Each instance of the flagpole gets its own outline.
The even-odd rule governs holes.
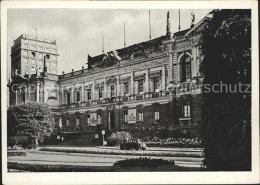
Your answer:
[[[150,9],[149,11],[149,40],[151,40],[151,24],[150,13]]]

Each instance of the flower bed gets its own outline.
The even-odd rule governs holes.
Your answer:
[[[14,169],[23,171],[38,172],[99,172],[114,171],[113,167],[105,167],[87,166],[81,166],[63,165],[56,165],[38,164],[29,164],[12,162],[8,162],[7,166],[9,170],[10,169]]]
[[[174,166],[175,164],[175,163],[172,159],[171,161],[160,159],[154,159],[143,157],[145,158],[140,157],[140,158],[129,159],[118,161],[114,164],[114,166],[119,167],[151,167],[153,168],[161,166],[169,165]]]
[[[142,156],[154,156],[173,157],[186,157],[201,158],[203,157],[203,153],[199,152],[195,153],[196,152],[184,152],[186,153],[180,152],[175,152],[165,151],[161,152],[157,151],[138,151],[114,150],[104,150],[106,149],[101,150],[97,149],[93,150],[83,149],[62,148],[57,148],[51,147],[47,148],[48,147],[39,149],[39,151],[61,152],[76,153],[80,153],[99,154],[118,155],[123,155]]]
[[[149,146],[155,146],[176,147],[202,147],[202,143],[201,139],[197,138],[173,138],[161,139],[157,137],[151,138],[148,137],[144,139],[144,140],[148,147]]]
[[[7,157],[16,156],[25,156],[28,154],[25,152],[9,152],[8,150],[7,155]]]

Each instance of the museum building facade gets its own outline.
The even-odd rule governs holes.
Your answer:
[[[58,51],[56,42],[46,39],[39,40],[37,37],[24,37],[23,35],[16,40],[14,45],[19,49],[13,49],[20,60],[12,66],[12,80],[9,84],[10,100],[10,105],[13,105],[29,101],[45,102],[50,105],[51,110],[55,116],[56,127],[66,132],[79,132],[83,133],[94,128],[99,127],[105,130],[127,130],[129,126],[133,125],[140,126],[159,125],[165,125],[195,135],[199,135],[201,124],[201,111],[202,97],[200,85],[203,79],[199,71],[199,67],[202,57],[200,53],[199,44],[201,34],[209,17],[205,17],[200,21],[188,29],[171,34],[168,23],[167,24],[166,34],[162,36],[145,42],[139,43],[93,57],[88,55],[87,60],[87,67],[77,71],[73,70],[69,73],[56,74]],[[35,70],[26,72],[24,66],[35,65]],[[29,50],[30,42],[35,43],[36,48]],[[37,69],[37,60],[42,64],[42,70]],[[23,63],[25,58],[29,58],[26,64]],[[31,91],[32,85],[35,90]],[[41,50],[39,46],[44,47]],[[47,46],[48,50],[44,50]],[[51,53],[51,48],[54,53]],[[25,49],[25,42],[27,45]]]

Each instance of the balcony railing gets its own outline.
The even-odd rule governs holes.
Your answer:
[[[110,103],[116,103],[123,102],[136,101],[152,99],[165,97],[169,96],[167,94],[161,91],[162,92],[147,92],[143,94],[136,94],[138,95],[133,94],[128,96],[119,97],[105,98],[98,100],[92,100],[84,102],[74,103],[68,104],[64,104],[60,105],[60,108],[63,109],[70,109],[86,107],[92,106],[105,104]]]
[[[191,118],[189,117],[187,118],[179,118],[180,124],[182,127],[190,127],[191,125]]]

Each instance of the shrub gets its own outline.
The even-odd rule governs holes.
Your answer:
[[[130,138],[132,138],[130,134],[128,132],[124,132],[122,131],[120,132],[112,133],[111,136],[110,135],[107,139],[107,142],[108,146],[114,146],[118,145],[122,142],[125,137]]]
[[[25,156],[28,154],[25,152],[8,152],[7,155],[7,157],[16,156]]]
[[[113,171],[113,169],[112,167],[108,167],[82,166],[63,165],[56,165],[38,164],[27,164],[12,162],[8,162],[7,166],[9,170],[10,169],[14,169],[26,171],[37,172],[90,172],[109,171]]]
[[[172,160],[168,161],[169,160],[158,159],[154,159],[143,157],[139,157],[141,158],[129,159],[118,161],[114,164],[114,166],[123,167],[152,167],[152,168],[166,165],[170,165],[174,166],[175,164],[176,163]]]

